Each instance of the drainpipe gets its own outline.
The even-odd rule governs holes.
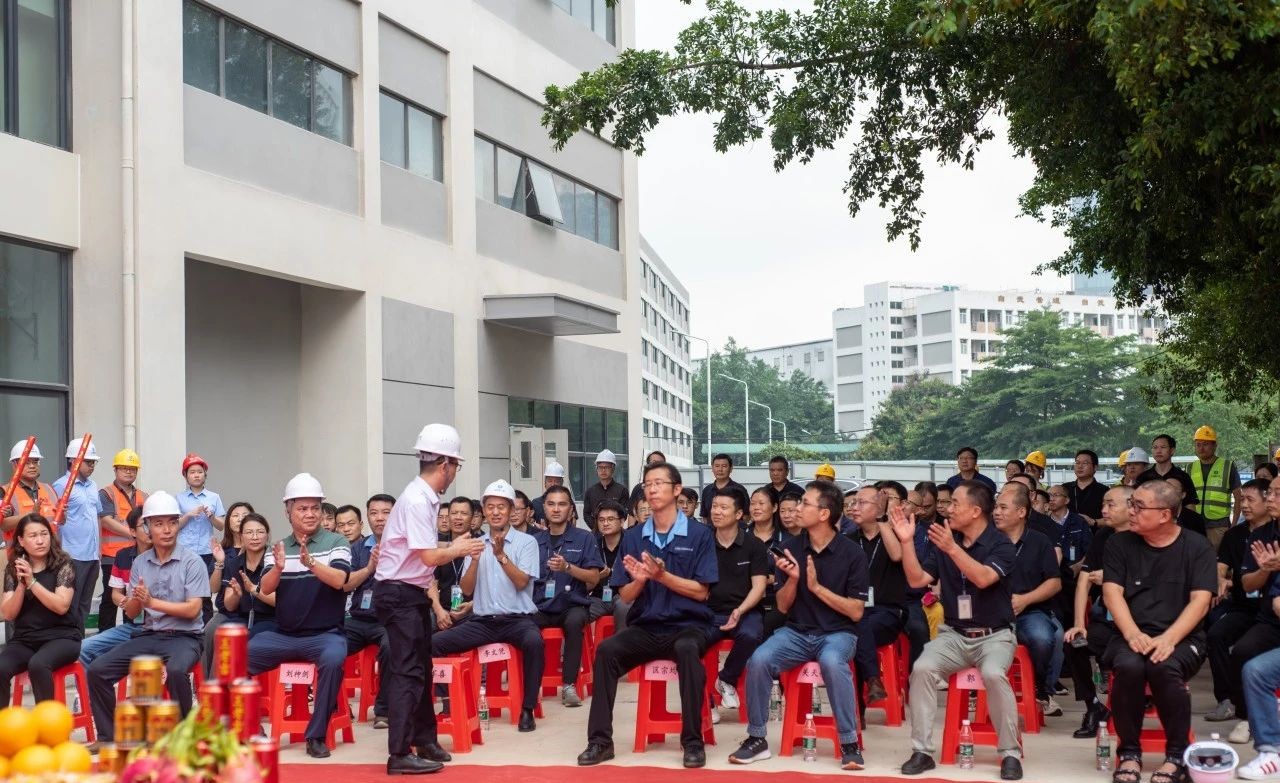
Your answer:
[[[137,370],[136,233],[135,185],[136,177],[134,153],[136,145],[134,106],[136,79],[134,63],[135,51],[135,0],[122,0],[121,34],[122,54],[121,66],[122,80],[121,124],[122,132],[121,166],[122,254],[123,377],[123,431],[125,448],[137,449]]]

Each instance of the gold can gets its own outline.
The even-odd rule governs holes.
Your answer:
[[[118,775],[123,769],[127,754],[121,752],[120,748],[112,743],[105,743],[98,748],[98,759],[96,767],[96,771],[100,774]]]
[[[174,701],[159,701],[148,706],[146,712],[146,742],[153,745],[173,729],[181,719],[180,706]]]
[[[121,748],[134,746],[142,744],[145,739],[144,713],[142,707],[129,699],[116,705],[114,716],[114,740],[116,745]]]
[[[159,656],[134,656],[130,662],[129,683],[129,698],[136,703],[143,703],[162,700],[163,696],[164,680],[164,662]]]

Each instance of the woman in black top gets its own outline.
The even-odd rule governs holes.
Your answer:
[[[259,587],[264,570],[265,553],[270,542],[269,526],[265,518],[255,513],[250,513],[243,519],[241,531],[241,551],[232,560],[218,597],[219,609],[230,621],[247,623],[250,637],[263,630],[275,628],[275,597],[273,593],[264,594],[260,592]]]
[[[14,635],[0,651],[0,704],[9,704],[12,677],[25,671],[29,677],[36,702],[52,699],[54,691],[53,671],[77,661],[83,636],[79,617],[72,611],[75,577],[71,561],[54,535],[49,520],[37,513],[30,513],[19,520],[14,535],[12,556],[4,574],[3,595],[0,599],[0,617],[14,624]]]

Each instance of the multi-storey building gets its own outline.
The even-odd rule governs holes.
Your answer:
[[[686,467],[693,464],[696,439],[692,436],[693,416],[691,389],[694,373],[690,359],[689,322],[689,293],[647,241],[640,237],[640,254],[642,262],[641,315],[640,333],[642,374],[641,391],[644,400],[642,429],[645,452],[660,449],[673,464]]]
[[[820,381],[827,387],[829,395],[833,393],[833,373],[834,363],[833,342],[830,338],[805,342],[751,350],[746,353],[748,359],[759,359],[778,372],[781,377],[788,378],[797,371],[815,380]]]
[[[1105,337],[1133,335],[1142,343],[1153,344],[1165,326],[1165,318],[1148,316],[1141,308],[1121,307],[1113,296],[1093,292],[1001,291],[973,291],[954,286],[930,286],[884,282],[865,286],[863,306],[836,310],[833,314],[836,398],[836,430],[856,437],[865,434],[884,400],[911,375],[922,375],[958,385],[982,368],[982,362],[998,354],[1003,340],[1001,329],[1020,324],[1029,312],[1046,310],[1060,313],[1065,325],[1086,327]]]
[[[0,443],[37,434],[54,475],[67,437],[89,430],[106,457],[125,445],[141,451],[144,489],[180,488],[179,463],[192,450],[211,461],[210,487],[271,509],[287,477],[303,469],[319,476],[332,499],[361,502],[372,490],[398,490],[416,471],[413,443],[420,426],[435,419],[457,424],[469,459],[457,489],[470,495],[498,476],[539,480],[545,455],[567,463],[576,488],[594,480],[590,456],[606,446],[621,454],[621,480],[641,439],[640,362],[629,360],[639,339],[643,277],[639,259],[634,158],[592,134],[579,134],[557,152],[540,123],[542,90],[602,64],[633,40],[635,3],[610,7],[602,0],[274,0],[91,1],[3,0],[0,5],[3,118],[0,155]],[[511,447],[518,424],[553,430],[554,453]]]

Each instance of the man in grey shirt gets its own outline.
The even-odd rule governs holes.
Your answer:
[[[192,708],[192,693],[187,675],[200,658],[202,647],[201,601],[210,595],[208,574],[201,557],[177,545],[179,509],[175,498],[163,492],[155,492],[144,504],[141,522],[151,536],[153,548],[135,558],[130,575],[129,597],[121,607],[129,622],[144,613],[144,628],[131,639],[94,660],[87,673],[91,707],[100,742],[114,741],[115,684],[128,674],[131,658],[140,655],[157,655],[165,662],[169,692],[177,702],[184,717]]]

